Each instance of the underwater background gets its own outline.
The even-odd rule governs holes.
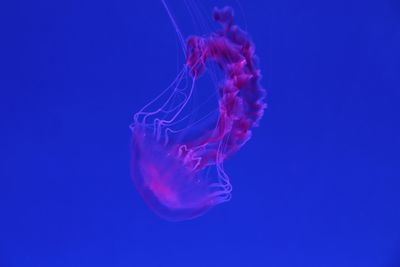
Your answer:
[[[267,97],[268,109],[249,142],[224,165],[233,185],[232,201],[217,206],[202,217],[172,224],[159,218],[143,203],[132,182],[129,168],[131,136],[129,127],[133,114],[165,88],[176,75],[182,61],[182,52],[177,43],[175,31],[160,1],[92,1],[15,0],[0,2],[0,180],[0,267],[73,267],[102,266],[125,267],[186,266],[339,267],[400,267],[400,3],[394,0],[372,1],[308,1],[292,0],[270,1],[196,1],[172,0],[167,2],[185,36],[199,34],[200,20],[188,12],[187,3],[198,6],[207,22],[213,6],[233,5],[237,13],[236,22],[248,31],[255,44]]]

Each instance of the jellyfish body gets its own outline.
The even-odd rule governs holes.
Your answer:
[[[232,187],[223,167],[224,160],[237,151],[249,140],[252,127],[256,126],[266,106],[263,101],[265,92],[260,85],[260,72],[255,63],[254,46],[245,32],[233,24],[233,11],[229,6],[222,9],[214,9],[213,19],[221,25],[221,29],[205,37],[195,36],[189,37],[184,45],[186,58],[186,64],[171,85],[156,98],[136,113],[131,128],[133,133],[132,156],[132,175],[137,189],[150,208],[162,218],[173,221],[192,219],[203,214],[216,205],[228,201],[231,197]],[[205,72],[209,61],[214,62],[223,74],[223,80],[219,83],[217,92],[219,97],[216,120],[211,128],[204,127],[202,123],[207,120],[208,116],[195,122],[190,121],[190,114],[182,115],[192,97],[197,79]],[[181,122],[189,121],[183,128]]]

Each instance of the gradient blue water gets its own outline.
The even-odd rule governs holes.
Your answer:
[[[269,107],[260,127],[254,131],[253,139],[225,165],[234,185],[233,200],[216,208],[201,218],[184,223],[171,223],[160,220],[144,204],[134,189],[129,174],[130,123],[133,113],[168,84],[177,72],[175,35],[160,1],[29,1],[17,0],[0,3],[0,117],[1,121],[0,156],[0,267],[129,266],[200,266],[347,267],[400,267],[400,168],[399,164],[400,36],[400,5],[395,1],[302,1],[294,0],[272,1],[241,1],[248,28],[256,45],[268,95]],[[175,1],[172,11],[184,15],[186,8]]]

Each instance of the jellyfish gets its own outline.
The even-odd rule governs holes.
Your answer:
[[[166,3],[162,1],[180,40],[185,58],[185,63],[172,83],[155,98],[136,113],[130,126],[132,133],[132,148],[131,171],[135,186],[146,204],[161,218],[171,221],[189,220],[203,215],[212,208],[231,199],[232,188],[229,177],[224,168],[224,161],[235,153],[250,139],[252,128],[258,125],[266,107],[265,100],[265,90],[260,84],[261,75],[257,63],[254,46],[247,33],[233,23],[234,14],[232,7],[214,8],[212,15],[214,22],[220,25],[218,29],[204,36],[190,36],[184,39]],[[196,91],[198,82],[204,73],[216,71],[220,74],[214,90],[217,100],[216,107],[201,117],[194,119],[194,115],[202,105],[190,104]]]

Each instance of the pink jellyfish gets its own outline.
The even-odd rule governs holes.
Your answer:
[[[134,115],[134,121],[131,126],[133,134],[131,169],[135,186],[148,206],[157,214],[167,220],[174,221],[187,220],[200,216],[216,205],[230,200],[232,189],[229,178],[224,169],[223,164],[226,159],[240,149],[250,139],[252,127],[257,126],[266,106],[263,100],[266,91],[260,85],[260,70],[256,67],[255,49],[247,34],[233,23],[233,8],[214,9],[213,18],[222,28],[206,36],[190,36],[185,42],[166,4],[162,1],[175,28],[184,50],[186,61],[183,68],[169,87]],[[192,116],[196,107],[187,112],[196,84],[202,73],[209,70],[209,63],[216,65],[222,77],[217,86],[218,104],[215,121],[210,119],[214,113],[205,116],[193,122]]]

